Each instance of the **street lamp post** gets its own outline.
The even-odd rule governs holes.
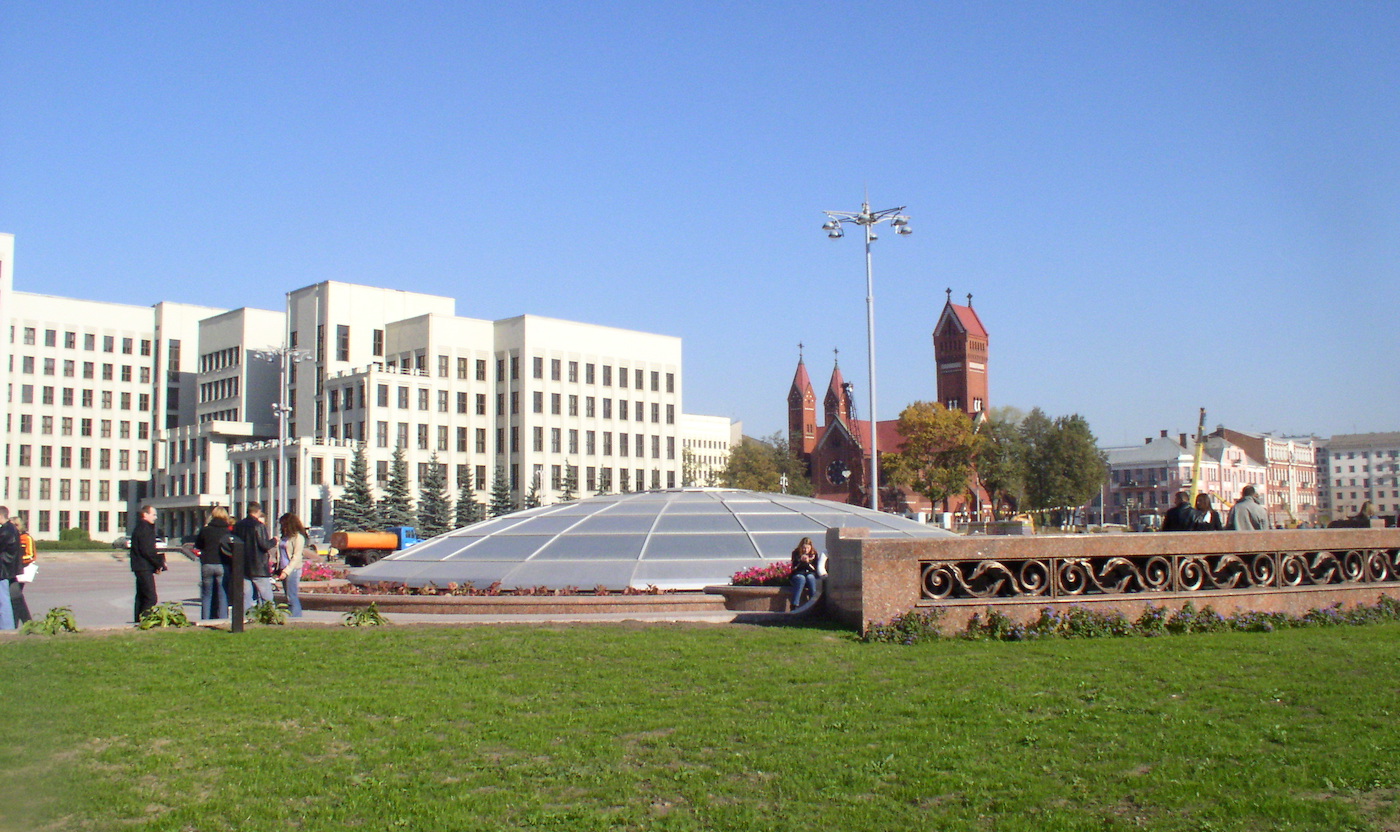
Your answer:
[[[869,421],[870,477],[868,484],[871,509],[879,511],[879,468],[877,443],[876,378],[875,343],[871,243],[877,239],[873,226],[888,221],[897,234],[902,236],[912,233],[904,206],[872,212],[867,201],[862,204],[861,211],[856,213],[825,211],[828,220],[822,227],[831,239],[839,239],[844,236],[842,226],[850,222],[864,227],[867,288],[866,304],[867,310],[869,389],[870,395]]]
[[[286,478],[287,472],[288,418],[292,411],[287,399],[289,370],[292,364],[313,358],[311,351],[284,346],[252,350],[254,356],[266,361],[277,362],[279,374],[278,382],[279,392],[278,401],[271,406],[278,421],[278,464],[273,483],[273,502],[268,516],[275,522],[288,507]]]

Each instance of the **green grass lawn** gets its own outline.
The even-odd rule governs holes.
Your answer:
[[[1010,643],[949,641],[909,647],[859,644],[845,631],[721,626],[254,628],[239,636],[217,631],[163,631],[13,638],[0,642],[0,689],[11,723],[0,746],[0,829],[259,830],[731,829],[738,830],[1400,830],[1400,625],[1167,637]]]

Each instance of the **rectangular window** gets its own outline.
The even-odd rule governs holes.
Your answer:
[[[590,430],[585,432],[585,455],[596,455],[596,435],[595,431]]]
[[[602,399],[602,417],[605,419],[612,419],[612,410],[613,400],[606,398]]]
[[[457,452],[465,453],[469,451],[468,428],[464,427],[458,427],[456,432],[457,434]]]
[[[502,383],[506,381],[505,371],[506,365],[505,359],[497,359],[496,364],[496,380],[498,383]]]
[[[612,371],[613,369],[611,365],[602,365],[602,382],[603,386],[612,386]]]
[[[476,394],[475,405],[476,415],[486,415],[486,394]]]
[[[378,329],[374,329],[372,333],[372,355],[378,357],[383,357],[385,349],[385,335],[384,330]]]
[[[676,459],[675,452],[675,436],[667,436],[666,441],[667,454],[666,458],[672,460]]]
[[[572,417],[577,417],[579,414],[579,396],[575,395],[571,395],[567,398],[569,403],[568,410],[568,415]]]
[[[543,379],[544,363],[543,365],[544,359],[538,356],[532,358],[532,377],[536,379]]]
[[[439,412],[445,413],[449,412],[449,394],[447,390],[438,391],[437,402],[437,408]]]
[[[445,378],[449,377],[450,365],[449,357],[445,355],[438,356],[438,377]]]
[[[486,381],[487,363],[484,359],[477,359],[475,363],[475,375],[477,381]]]
[[[560,428],[551,428],[551,452],[556,453],[556,454],[561,452],[562,436],[562,432]]]
[[[460,414],[468,414],[469,404],[468,394],[465,392],[458,392],[456,399],[456,412]]]
[[[613,434],[610,432],[604,432],[602,435],[602,455],[607,456],[611,456],[613,451]]]
[[[639,391],[643,389],[644,371],[639,368],[634,370],[635,388]],[[639,476],[638,478],[640,483],[641,477]]]
[[[570,429],[568,435],[568,453],[573,454],[577,454],[579,449],[579,431],[576,429]]]
[[[675,424],[675,404],[666,404],[666,424]]]
[[[666,373],[666,393],[675,393],[675,374],[670,372]]]
[[[332,460],[333,473],[332,476],[332,484],[336,486],[344,486],[346,479],[346,460],[343,458],[337,458]]]
[[[562,361],[559,359],[551,359],[551,380],[560,381],[562,372]]]
[[[620,388],[628,388],[629,374],[627,368],[619,367],[618,370],[618,380]]]
[[[589,396],[585,398],[585,416],[589,418],[595,417],[596,413],[596,402],[595,397]]]
[[[595,365],[591,363],[585,364],[585,383],[590,384],[595,384]]]
[[[486,429],[482,428],[475,428],[475,451],[479,454],[484,454],[487,450]]]
[[[389,445],[389,430],[387,421],[378,421],[376,424],[376,443],[378,448],[387,448]]]
[[[543,414],[543,391],[534,391],[532,394],[532,413]]]
[[[625,433],[618,433],[618,443],[619,455],[626,458],[629,454],[629,434]]]
[[[651,403],[651,423],[660,423],[660,408],[659,403]]]
[[[399,386],[397,394],[397,400],[398,408],[406,410],[410,407],[409,398],[409,389],[405,386]]]
[[[618,419],[625,421],[629,419],[629,404],[628,400],[618,399]]]
[[[505,393],[497,393],[496,410],[496,416],[505,416]]]
[[[389,385],[379,384],[376,390],[376,400],[377,406],[387,408],[389,405]]]
[[[419,411],[425,411],[429,410],[430,404],[430,391],[426,389],[419,389],[417,406]]]
[[[443,425],[437,427],[437,450],[446,452],[449,448],[449,430],[448,426]]]
[[[561,415],[561,408],[562,396],[558,393],[551,393],[551,414],[556,415]]]
[[[536,426],[532,428],[533,441],[532,445],[535,452],[543,452],[544,448],[544,438],[543,427]]]

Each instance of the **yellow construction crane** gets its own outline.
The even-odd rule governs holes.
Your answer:
[[[1194,506],[1200,487],[1200,479],[1203,451],[1204,430],[1206,418],[1206,408],[1200,407],[1198,427],[1195,440],[1194,456],[1191,475],[1190,504]]]

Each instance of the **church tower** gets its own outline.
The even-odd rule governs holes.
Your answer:
[[[791,449],[804,459],[809,456],[816,443],[817,433],[815,402],[815,395],[803,360],[800,353],[797,369],[788,396],[789,440]]]
[[[972,306],[972,294],[967,294],[967,306],[951,304],[951,289],[946,289],[947,299],[932,335],[937,373],[938,400],[949,409],[960,409],[975,418],[988,408],[988,335]]]
[[[830,382],[824,398],[824,424],[828,426],[835,424],[838,420],[849,425],[851,412],[850,392],[841,373],[838,360],[834,365]]]

